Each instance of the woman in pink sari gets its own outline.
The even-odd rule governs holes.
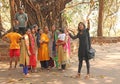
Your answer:
[[[64,30],[65,32],[67,41],[66,44],[65,48],[67,49],[67,55],[69,59],[70,57],[71,48],[70,45],[71,47],[70,42],[70,37],[68,31],[68,29],[66,27]]]
[[[36,50],[35,37],[34,35],[35,31],[33,27],[31,30],[31,33],[27,36],[29,36],[30,47],[30,51],[31,55],[30,58],[30,64],[29,62],[30,66],[29,67],[32,72],[35,72],[36,68]]]

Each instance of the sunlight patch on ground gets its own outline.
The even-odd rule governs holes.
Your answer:
[[[120,53],[113,53],[106,55],[107,59],[115,59],[120,60]]]
[[[84,61],[83,64],[81,75],[81,78],[77,78],[77,80],[75,77],[77,73],[78,67],[78,60],[77,55],[71,57],[70,67],[64,72],[61,71],[54,68],[55,69],[50,70],[50,72],[46,71],[48,70],[40,71],[37,73],[35,73],[29,74],[33,77],[29,78],[24,78],[24,75],[22,73],[22,68],[19,68],[19,65],[18,68],[15,70],[9,70],[6,68],[10,65],[9,64],[8,62],[0,62],[0,84],[7,84],[9,81],[9,84],[119,84],[120,80],[119,79],[120,70],[119,66],[120,66],[119,56],[119,52],[118,50],[120,49],[118,45],[117,50],[116,47],[114,47],[118,44],[113,44],[108,48],[109,44],[108,46],[105,45],[101,47],[102,46],[99,46],[95,45],[95,48],[98,49],[96,53],[96,57],[95,60],[91,60],[90,62],[91,66],[90,73],[91,71],[91,78],[88,80],[84,79],[84,78],[86,74],[86,64]],[[117,52],[111,52],[114,50],[116,51]],[[104,48],[104,53],[102,52],[103,50]],[[38,62],[38,65],[40,68],[39,64]],[[116,49],[112,49],[114,48]],[[38,69],[39,71],[39,68]]]

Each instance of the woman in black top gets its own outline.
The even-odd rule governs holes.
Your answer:
[[[79,60],[78,73],[76,77],[80,77],[81,73],[81,71],[83,60],[85,60],[87,68],[87,76],[86,74],[85,78],[89,78],[90,74],[90,65],[88,57],[88,53],[87,53],[90,48],[90,44],[89,31],[90,27],[89,20],[88,21],[88,28],[86,28],[84,23],[82,22],[81,21],[78,25],[78,31],[77,35],[74,36],[70,34],[70,36],[72,39],[76,39],[79,38],[79,42],[78,55]]]

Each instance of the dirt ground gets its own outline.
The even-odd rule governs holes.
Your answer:
[[[77,53],[73,53],[72,56],[69,68],[64,72],[62,72],[54,68],[55,69],[50,70],[50,72],[46,71],[41,71],[37,73],[32,73],[30,78],[24,78],[23,74],[22,73],[22,68],[21,68],[18,66],[16,70],[8,70],[9,65],[8,62],[0,62],[0,84],[120,84],[120,43],[115,43],[117,44],[108,44],[100,45],[94,44],[93,47],[94,48],[96,49],[96,55],[95,59],[90,61],[91,65],[91,75],[90,79],[84,79],[84,78],[86,74],[86,69],[85,62],[82,69],[82,71],[81,78],[76,78],[72,77],[75,76],[77,72],[78,62],[77,57]],[[38,71],[40,67],[38,62]]]

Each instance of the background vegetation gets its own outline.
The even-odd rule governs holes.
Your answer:
[[[120,0],[56,0],[58,1],[54,0],[0,0],[0,31],[3,33],[5,33],[1,31],[5,31],[6,32],[14,26],[14,14],[16,13],[19,6],[24,6],[25,8],[25,13],[26,11],[29,17],[29,22],[28,24],[29,26],[35,23],[37,23],[42,29],[46,23],[49,27],[50,29],[51,25],[52,24],[57,24],[58,29],[59,28],[62,28],[67,27],[73,30],[73,31],[77,29],[77,26],[80,21],[85,22],[86,22],[86,19],[89,19],[91,23],[91,31],[90,31],[92,36],[101,36],[116,37],[120,35]]]

